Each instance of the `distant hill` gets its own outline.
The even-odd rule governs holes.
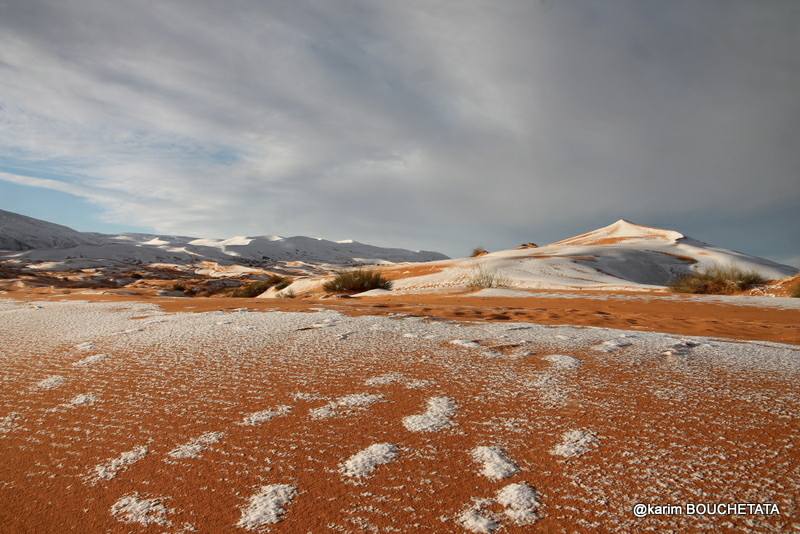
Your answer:
[[[93,266],[105,263],[139,264],[160,263],[195,263],[207,260],[223,264],[268,265],[277,262],[299,261],[308,263],[342,265],[434,261],[448,258],[437,252],[378,247],[349,240],[339,242],[302,236],[289,237],[271,236],[239,236],[227,239],[215,239],[157,234],[132,234],[110,235],[84,232],[0,209],[0,252],[0,259],[13,257],[15,261],[23,263],[60,262],[79,268],[83,265]]]

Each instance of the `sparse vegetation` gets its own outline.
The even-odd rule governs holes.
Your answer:
[[[471,289],[498,288],[508,287],[511,285],[509,279],[495,273],[497,272],[482,266],[476,268],[467,282],[467,286]]]
[[[791,297],[798,298],[800,298],[800,283],[797,283],[792,289],[790,293]]]
[[[182,292],[186,290],[186,288],[184,284],[179,282],[177,282],[173,284],[172,289],[175,291],[180,291]]]
[[[488,254],[488,250],[484,248],[479,246],[479,247],[474,248],[470,256],[472,257],[476,257]]]
[[[675,279],[668,285],[673,292],[699,294],[730,294],[750,289],[756,286],[764,284],[766,280],[756,272],[743,270],[735,267],[714,266],[701,271],[693,272]]]
[[[231,296],[239,298],[251,298],[256,297],[273,287],[280,291],[291,284],[292,280],[287,277],[275,274],[264,280],[260,280],[238,287],[232,292]]]
[[[377,270],[362,269],[361,268],[338,273],[335,278],[323,284],[323,289],[328,292],[332,293],[339,292],[361,292],[376,289],[381,289],[390,290],[392,286],[392,282],[385,279]]]
[[[287,289],[289,290],[281,291],[277,296],[280,298],[292,299],[296,297],[296,295],[292,289]]]

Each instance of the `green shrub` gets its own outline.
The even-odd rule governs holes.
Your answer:
[[[499,275],[494,271],[481,266],[475,269],[467,282],[467,287],[471,289],[498,288],[509,287],[511,284],[509,279]]]
[[[231,296],[238,298],[251,298],[256,297],[274,286],[278,290],[284,289],[290,285],[292,281],[286,277],[278,275],[272,275],[267,279],[254,282],[238,287],[233,291]]]
[[[376,289],[381,289],[390,290],[392,286],[392,282],[383,278],[378,271],[358,268],[353,270],[341,272],[333,279],[324,283],[322,288],[327,292],[361,292]]]
[[[701,271],[693,272],[675,279],[668,285],[673,292],[699,294],[730,294],[750,289],[767,281],[755,271],[745,271],[736,267],[714,266]]]

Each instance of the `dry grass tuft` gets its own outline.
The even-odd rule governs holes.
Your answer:
[[[390,290],[392,286],[392,282],[383,278],[379,271],[360,268],[339,273],[335,278],[323,284],[323,289],[327,292],[331,293],[340,292],[361,292],[376,289],[381,289]]]
[[[278,275],[272,275],[267,279],[254,282],[247,284],[235,289],[231,295],[232,297],[243,298],[251,298],[256,297],[274,286],[278,290],[283,289],[290,285],[292,281],[290,278]]]
[[[471,289],[498,288],[502,288],[509,287],[511,284],[509,279],[498,274],[494,271],[481,266],[475,269],[467,282],[467,287]]]
[[[747,290],[759,285],[766,283],[765,279],[756,272],[743,270],[735,267],[714,266],[701,271],[693,272],[675,279],[668,285],[673,292],[697,294],[731,294]]]

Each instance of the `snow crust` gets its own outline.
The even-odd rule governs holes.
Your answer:
[[[122,453],[117,457],[96,466],[91,474],[87,477],[87,481],[91,484],[95,484],[102,480],[110,480],[116,477],[118,473],[122,472],[130,466],[144,458],[148,452],[148,447],[143,445]]]
[[[515,462],[510,458],[505,450],[497,446],[478,446],[471,451],[471,455],[474,461],[481,464],[481,474],[490,480],[497,481],[512,476],[518,472],[519,468]]]
[[[428,398],[426,407],[426,411],[421,414],[408,416],[403,419],[403,424],[405,428],[413,432],[435,432],[453,426],[454,422],[450,419],[456,414],[457,405],[455,401],[448,397],[440,396]]]
[[[344,476],[352,478],[362,478],[369,477],[377,467],[394,461],[398,455],[398,447],[390,443],[378,443],[372,445],[348,458],[340,467],[340,471]]]
[[[153,525],[168,526],[172,524],[166,516],[173,511],[162,504],[163,498],[140,498],[136,492],[122,497],[112,505],[111,515],[123,522],[139,524],[145,526]]]
[[[197,458],[201,453],[212,445],[220,441],[225,434],[222,432],[207,432],[199,436],[184,444],[179,446],[168,452],[168,456],[175,459],[180,459]]]
[[[511,484],[501,489],[496,496],[496,501],[505,507],[505,515],[511,519],[518,525],[529,525],[535,522],[538,518],[538,511],[540,504],[537,491],[525,482]]]
[[[247,426],[255,426],[268,421],[276,417],[288,414],[291,410],[291,406],[287,405],[282,405],[272,408],[252,413],[245,417],[240,424]]]
[[[383,400],[383,395],[377,394],[358,393],[344,396],[333,400],[321,407],[310,410],[310,416],[314,419],[324,419],[344,415],[348,415],[357,410],[364,409],[379,401]]]
[[[36,388],[44,390],[48,390],[57,388],[64,384],[66,380],[63,376],[57,375],[53,375],[42,380],[36,384]]]
[[[297,490],[295,486],[288,484],[273,484],[260,487],[259,492],[250,497],[248,505],[242,511],[241,517],[237,524],[239,528],[255,531],[266,525],[275,524],[281,521],[285,513],[285,508],[297,496]]]
[[[599,441],[597,436],[593,431],[584,429],[576,429],[565,432],[562,436],[561,442],[554,447],[551,452],[553,455],[565,457],[574,457],[581,456],[597,446]]]

